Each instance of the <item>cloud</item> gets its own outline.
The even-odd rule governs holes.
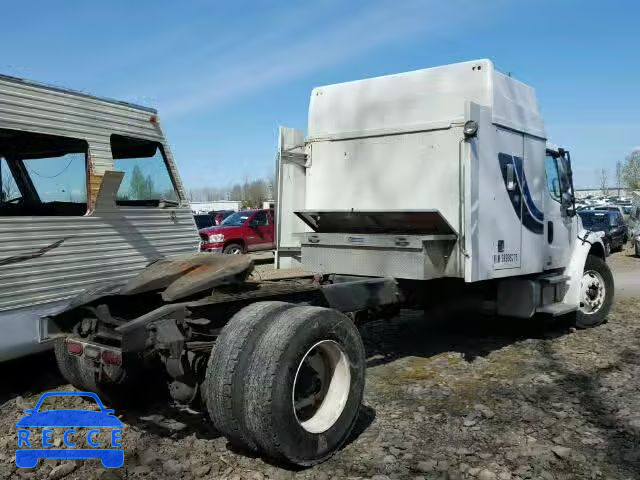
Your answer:
[[[210,46],[205,45],[196,52],[185,52],[187,59],[178,60],[182,70],[188,74],[172,78],[162,85],[156,85],[150,96],[159,105],[163,118],[179,116],[214,108],[222,104],[310,74],[316,71],[338,65],[376,48],[416,36],[432,34],[461,24],[475,15],[473,4],[465,2],[462,9],[460,2],[435,2],[420,0],[404,0],[400,2],[367,2],[353,12],[345,12],[340,3],[322,3],[322,9],[306,7],[280,15],[277,22],[263,22],[263,31],[244,32],[247,41],[240,41],[237,34],[232,37],[236,44],[221,52],[216,48],[225,43],[225,39],[216,38]]]

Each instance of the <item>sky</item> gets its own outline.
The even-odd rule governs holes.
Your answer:
[[[640,3],[632,0],[615,2],[589,1],[427,0],[203,1],[121,1],[95,2],[68,0],[62,2],[25,0],[3,4],[0,34],[0,72],[158,108],[162,126],[187,188],[228,185],[246,179],[273,175],[278,125],[305,129],[310,91],[316,86],[481,58],[492,58],[497,68],[535,87],[550,141],[571,150],[576,188],[599,186],[599,170],[606,169],[613,186],[615,163],[640,144],[640,37],[637,24],[640,13]]]

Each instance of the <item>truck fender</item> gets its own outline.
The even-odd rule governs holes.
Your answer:
[[[570,277],[569,286],[564,297],[563,302],[569,305],[579,305],[580,300],[581,284],[585,263],[588,255],[595,255],[605,259],[605,248],[603,240],[604,232],[594,232],[581,229],[577,237],[567,266],[564,273]]]

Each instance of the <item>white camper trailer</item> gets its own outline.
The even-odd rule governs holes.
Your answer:
[[[0,327],[0,362],[47,348],[51,344],[41,343],[48,335],[46,323],[41,321],[42,316],[63,306],[84,290],[134,276],[153,260],[167,256],[197,251],[198,236],[186,195],[154,110],[126,103],[103,99],[10,77],[0,76]]]
[[[162,367],[174,401],[190,404],[201,397],[216,428],[235,445],[282,462],[307,466],[325,460],[344,444],[356,422],[364,388],[365,354],[357,325],[372,319],[393,317],[400,308],[423,309],[428,316],[435,305],[469,306],[525,319],[537,313],[555,316],[570,314],[578,327],[593,327],[605,321],[613,299],[613,279],[604,259],[604,247],[599,235],[583,230],[575,214],[569,151],[546,145],[546,135],[532,88],[496,72],[490,61],[483,60],[319,88],[312,91],[307,139],[300,131],[281,129],[276,206],[278,267],[301,266],[309,275],[251,276],[252,262],[247,256],[203,254],[156,262],[132,279],[79,295],[69,306],[49,316],[48,324],[65,334],[54,335],[58,365],[68,381],[80,389],[95,391],[107,402],[126,401],[141,387],[146,369]]]

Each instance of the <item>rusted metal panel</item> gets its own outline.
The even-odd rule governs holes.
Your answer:
[[[174,301],[220,285],[242,283],[251,272],[253,265],[251,257],[243,255],[232,255],[199,253],[178,256],[173,258],[159,261],[150,266],[143,272],[131,280],[121,289],[120,294],[125,295],[132,295],[160,289],[165,289],[162,295],[164,301]]]

